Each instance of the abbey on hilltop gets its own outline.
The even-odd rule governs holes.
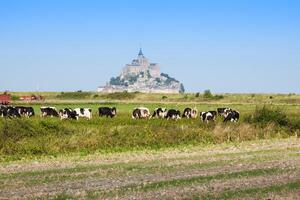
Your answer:
[[[132,60],[131,64],[126,64],[119,76],[111,78],[109,83],[104,86],[98,87],[98,91],[101,92],[111,93],[114,92],[122,92],[124,91],[131,92],[160,93],[179,93],[184,92],[184,85],[174,78],[171,77],[167,74],[160,72],[160,66],[156,63],[150,63],[148,59],[144,56],[141,48],[136,59]]]

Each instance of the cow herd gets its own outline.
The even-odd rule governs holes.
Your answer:
[[[74,109],[70,108],[66,108],[58,110],[54,107],[40,107],[41,115],[41,117],[60,117],[60,119],[74,119],[78,120],[80,118],[84,118],[91,119],[92,117],[92,110],[89,108],[76,108]],[[35,112],[33,108],[34,107],[16,106],[17,107],[9,106],[0,106],[0,117],[16,118],[25,117],[29,117],[35,116]],[[97,110],[99,110],[99,116],[105,116],[113,118],[116,114],[116,108],[102,107],[101,107]]]
[[[182,116],[180,111],[175,109],[157,108],[154,110],[153,114],[151,114],[148,108],[142,107],[141,107],[133,109],[132,118],[135,119],[144,119],[159,118],[172,119],[177,120],[183,118],[190,118],[194,119],[198,117],[198,115],[203,122],[206,122],[215,121],[218,115],[223,117],[223,122],[231,121],[232,122],[236,122],[238,121],[240,116],[239,112],[230,108],[218,108],[215,112],[215,110],[203,112],[197,112],[199,111],[195,108],[185,108],[182,114]]]
[[[138,107],[133,110],[132,115],[132,119],[150,119],[154,118],[169,119],[177,120],[183,118],[189,118],[194,119],[199,117],[204,122],[216,121],[217,116],[222,116],[224,122],[230,121],[233,122],[237,122],[240,116],[239,112],[230,108],[218,108],[217,110],[213,110],[204,112],[200,112],[195,108],[185,108],[182,114],[182,116],[180,111],[176,109],[156,108],[151,115],[149,108],[144,107]],[[78,120],[79,118],[83,118],[92,119],[92,110],[89,108],[74,108],[76,109],[68,108],[58,110],[54,107],[40,107],[41,117],[58,117],[62,120],[65,119],[73,119]],[[7,117],[12,118],[16,117],[19,118],[23,116],[26,117],[31,117],[35,115],[34,109],[32,107],[18,106],[15,107],[11,106],[0,106],[0,117]],[[103,116],[112,118],[117,115],[117,109],[114,107],[98,107],[98,113],[99,117],[103,117]]]

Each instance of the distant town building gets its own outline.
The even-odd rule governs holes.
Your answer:
[[[6,91],[2,94],[0,94],[0,104],[4,105],[8,105],[11,101],[11,94],[10,94]]]
[[[160,72],[159,64],[155,63],[150,63],[148,59],[144,56],[140,48],[137,59],[132,60],[131,64],[126,64],[123,68],[120,75],[116,77],[111,78],[109,82],[104,86],[98,86],[98,92],[112,93],[115,92],[121,92],[125,91],[130,92],[160,93],[175,93],[184,92],[184,87],[182,83],[166,74]]]

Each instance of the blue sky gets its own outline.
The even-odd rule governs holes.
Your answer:
[[[20,1],[10,0],[0,2],[0,90],[21,91],[57,91],[96,90],[97,86],[105,84],[111,77],[119,74],[122,67],[136,57],[141,43],[145,55],[150,61],[160,63],[162,71],[182,81],[187,91],[195,92],[209,89],[213,92],[248,93],[258,92],[271,93],[300,93],[300,1],[279,0],[187,0],[183,1],[159,0],[144,1],[140,0],[98,0],[47,0],[43,1],[35,0]]]

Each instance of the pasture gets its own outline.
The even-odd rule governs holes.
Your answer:
[[[287,197],[294,198],[300,193],[299,170],[300,99],[298,95],[223,94],[221,98],[207,98],[193,94],[178,94],[174,95],[129,93],[108,95],[92,93],[77,94],[41,93],[47,97],[45,102],[26,103],[14,100],[13,105],[22,105],[35,107],[36,116],[29,118],[14,119],[0,118],[0,198],[47,198],[70,199],[74,198],[101,199],[133,199],[177,198],[194,199],[237,199],[241,198],[258,199],[262,196]],[[145,106],[152,112],[156,107],[176,108],[182,111],[187,107],[195,107],[200,111],[215,110],[219,107],[230,107],[237,110],[242,114],[239,123],[223,123],[220,116],[216,122],[205,124],[198,119],[164,120],[166,119],[135,120],[131,119],[131,113],[134,107]],[[62,121],[58,118],[40,118],[40,106],[54,106],[58,109],[67,108],[91,108],[93,112],[93,119],[66,120]],[[117,107],[117,114],[115,118],[98,117],[97,111],[99,106]]]

